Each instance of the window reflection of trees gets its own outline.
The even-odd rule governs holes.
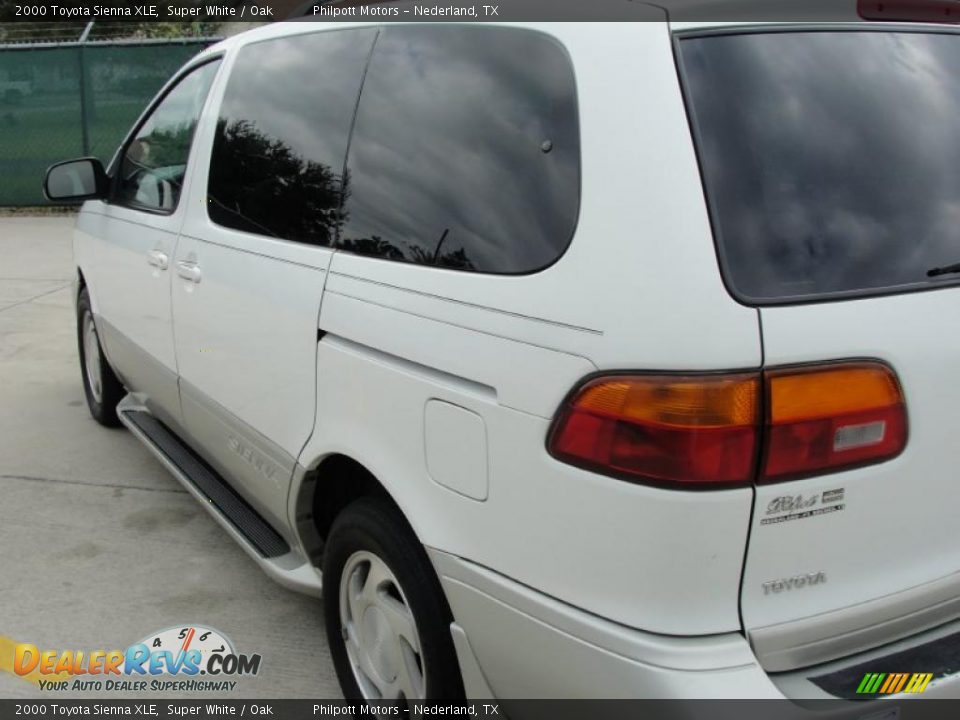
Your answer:
[[[339,241],[337,247],[342,250],[359,254],[373,256],[389,260],[441,267],[462,270],[474,270],[474,265],[467,255],[464,248],[441,253],[436,251],[432,253],[417,245],[409,245],[405,251],[395,244],[385,240],[380,235],[373,235],[368,238],[345,238]]]
[[[349,175],[341,187],[341,176],[327,165],[304,158],[283,141],[262,132],[249,120],[228,121],[222,117],[218,123],[214,155],[218,161],[212,164],[210,187],[217,190],[208,195],[209,211],[215,222],[237,229],[305,243],[335,247],[344,251],[396,261],[472,271],[475,267],[463,248],[443,252],[447,232],[437,239],[432,252],[418,245],[402,247],[378,236],[339,239],[349,215],[342,205],[350,194]]]
[[[264,134],[249,120],[228,121],[221,118],[218,124],[210,181],[209,212],[216,223],[242,230],[310,244],[330,245],[340,231],[340,176],[329,166],[300,156],[281,140]]]
[[[406,249],[393,242],[384,239],[379,234],[373,234],[369,237],[351,238],[342,237],[343,227],[349,223],[349,213],[346,205],[351,193],[349,169],[345,174],[343,187],[340,223],[338,229],[337,249],[349,252],[393,261],[470,271],[476,268],[467,255],[465,248],[441,253],[442,247],[448,238],[449,228],[445,230],[438,239],[432,252],[428,252],[422,246],[405,243]]]

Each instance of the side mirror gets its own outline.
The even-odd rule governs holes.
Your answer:
[[[44,193],[49,200],[63,202],[78,202],[90,199],[99,199],[107,197],[109,186],[109,179],[100,161],[95,158],[83,158],[59,163],[47,169],[44,185]]]

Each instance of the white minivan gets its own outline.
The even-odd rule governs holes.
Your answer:
[[[953,451],[960,401],[960,80],[960,33],[946,25],[862,22],[831,24],[673,23],[658,8],[631,3],[645,22],[531,24],[283,23],[247,32],[201,52],[173,78],[139,120],[107,168],[89,158],[53,166],[45,186],[51,200],[84,200],[75,237],[77,322],[84,387],[92,414],[102,424],[124,423],[200,501],[271,577],[290,588],[324,597],[328,640],[345,696],[352,698],[637,697],[860,698],[903,693],[958,697],[956,649],[960,640],[960,495]]]

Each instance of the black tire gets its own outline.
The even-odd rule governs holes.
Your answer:
[[[90,384],[85,347],[85,317],[89,316],[89,321],[93,323],[93,315],[87,289],[83,288],[78,296],[77,309],[77,334],[81,373],[85,397],[90,413],[97,422],[108,427],[115,427],[120,425],[116,410],[117,405],[127,392],[112,370],[104,355],[97,334],[96,338],[96,352],[99,357],[99,372],[93,371],[98,375],[100,388],[99,399]]]
[[[464,689],[450,630],[453,617],[437,577],[423,547],[400,513],[388,502],[380,498],[366,497],[352,502],[336,517],[328,537],[323,564],[324,607],[327,635],[334,664],[343,693],[347,699],[360,701],[378,698],[364,696],[347,652],[344,624],[341,620],[341,579],[347,562],[359,552],[370,553],[384,562],[395,577],[403,600],[413,616],[419,638],[426,698],[456,701],[464,699]]]

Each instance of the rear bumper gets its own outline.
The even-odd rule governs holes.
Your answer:
[[[774,674],[770,677],[787,697],[811,699],[824,698],[897,700],[919,699],[927,700],[960,698],[960,622],[952,622],[893,643],[840,660],[786,673]],[[876,680],[874,687],[878,689],[888,685],[901,688],[900,693],[886,698],[882,692],[864,695],[856,693],[867,676],[873,676]],[[910,688],[917,685],[922,687],[922,693],[911,692]]]
[[[954,573],[946,577],[903,591],[834,611],[805,617],[795,621],[750,630],[749,640],[764,668],[771,672],[785,672],[797,668],[804,668],[860,653],[866,653],[873,648],[892,645],[907,636],[909,645],[914,645],[921,632],[946,625],[960,618],[960,573]]]
[[[847,670],[854,694],[859,680],[850,672],[869,666],[872,672],[929,672],[934,668],[886,667],[885,661],[898,662],[913,657],[922,662],[923,655],[903,656],[903,648],[928,645],[957,632],[957,628],[945,628],[856,658],[789,674],[769,675],[760,665],[746,639],[738,633],[696,637],[663,636],[628,628],[572,607],[461,558],[430,549],[430,555],[454,615],[453,634],[468,697],[475,699],[579,698],[828,700],[836,698],[810,679]],[[939,676],[922,695],[896,695],[897,701],[919,698],[960,698],[960,676]],[[862,702],[853,705],[865,710]]]
[[[454,634],[468,697],[525,698],[758,698],[775,699],[784,697],[760,667],[742,634],[729,634],[691,638],[658,635],[627,628],[566,605],[468,561],[434,550],[429,550],[455,618]]]

